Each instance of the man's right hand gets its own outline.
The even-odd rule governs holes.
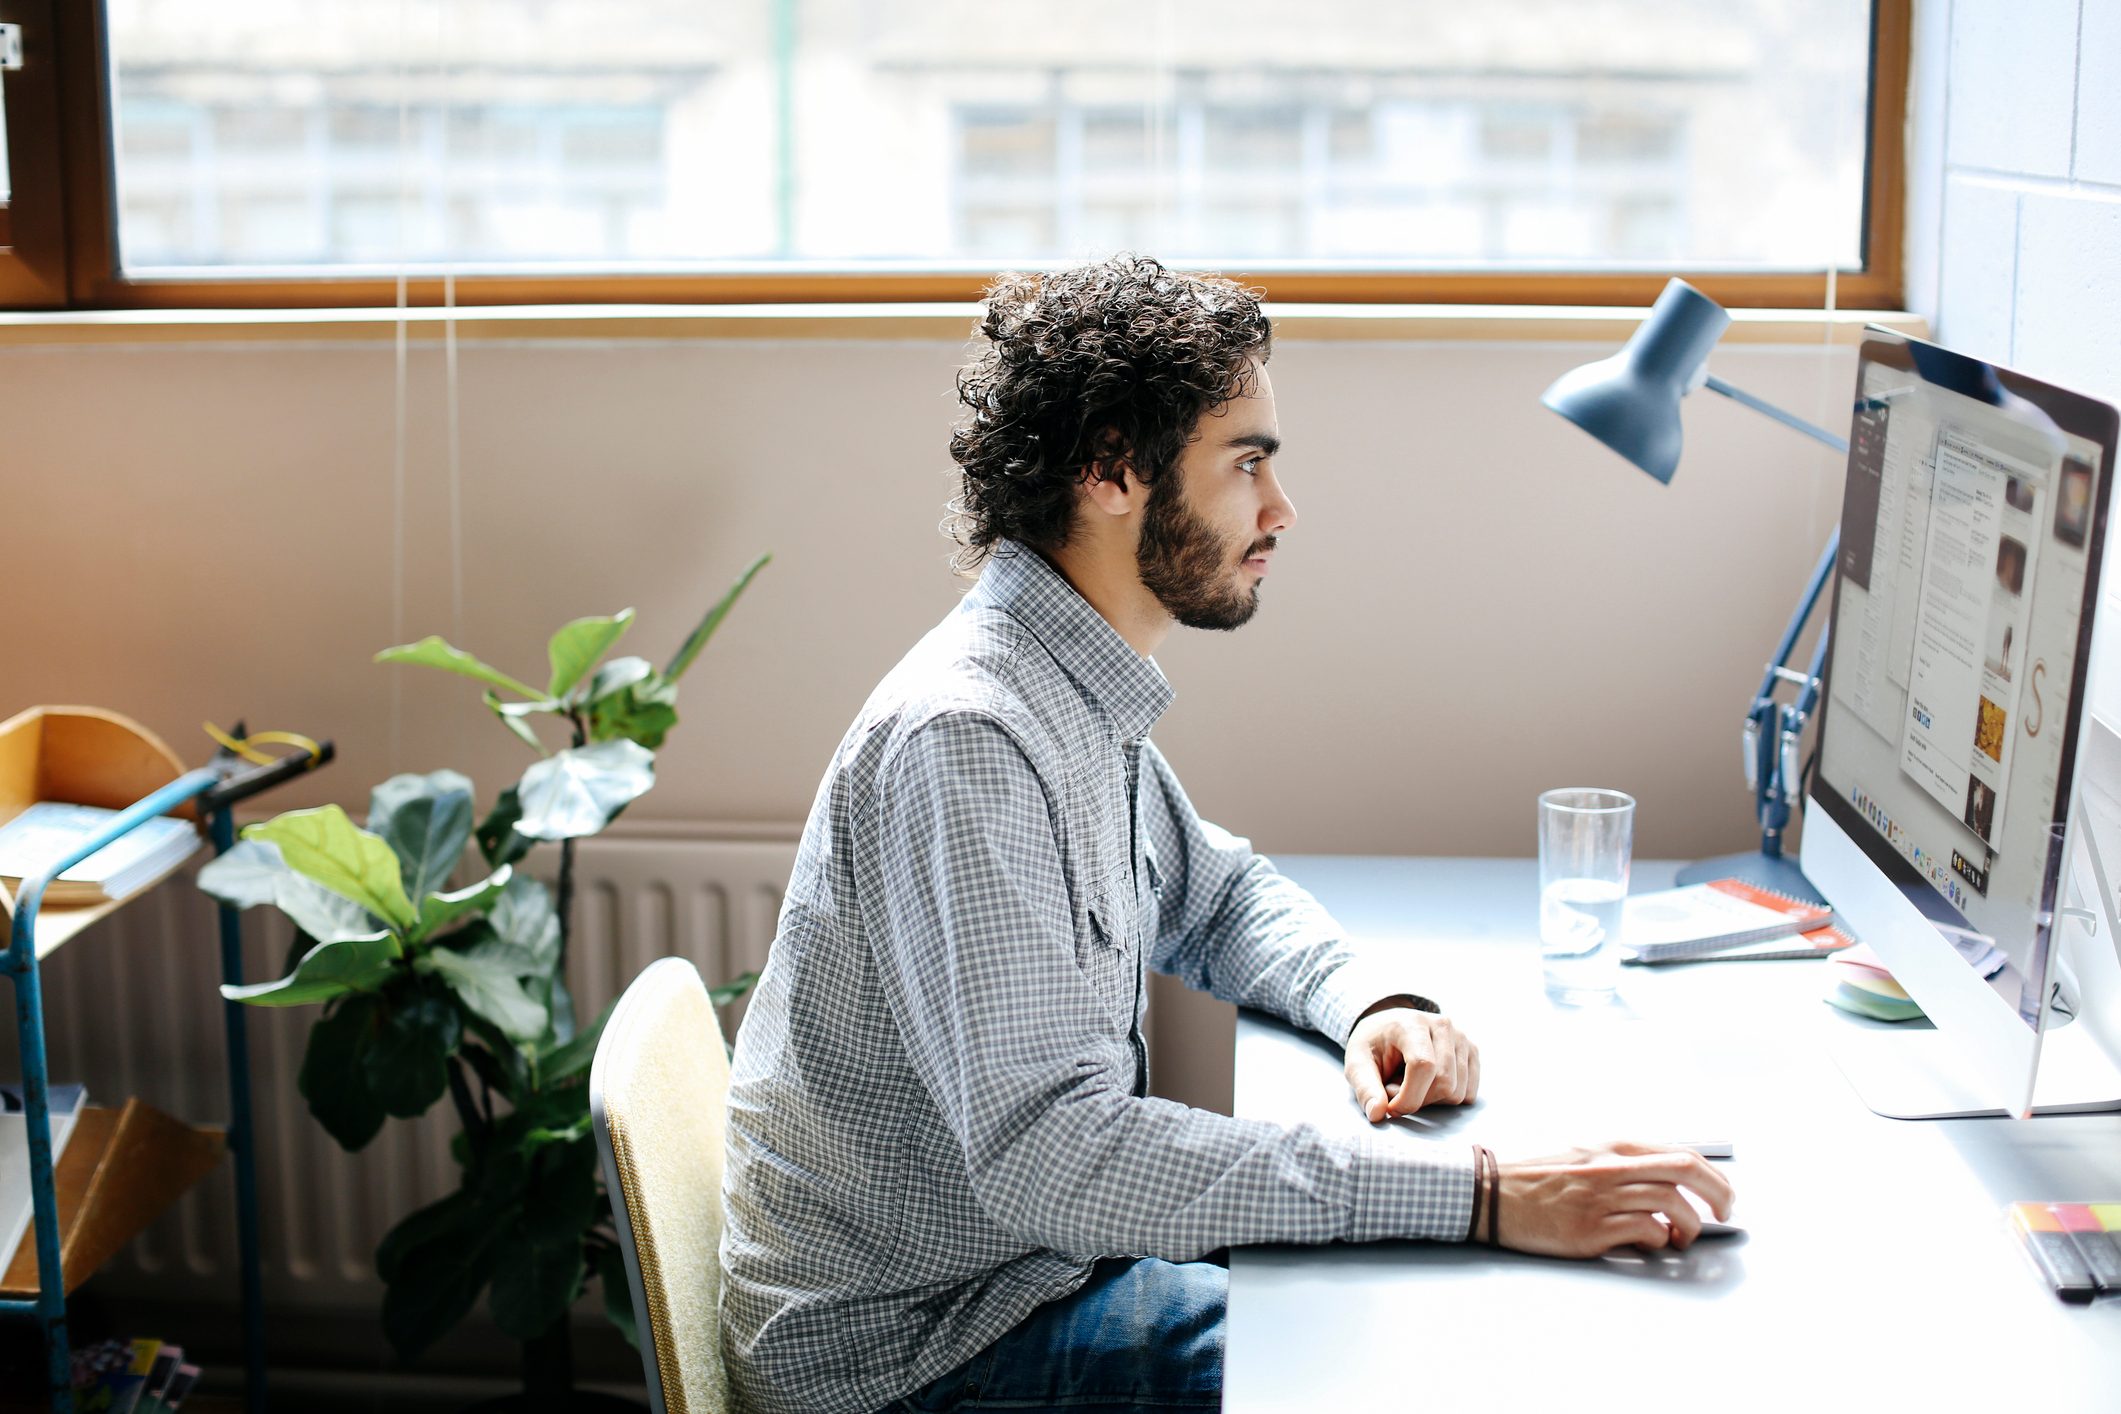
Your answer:
[[[1690,1190],[1704,1200],[1719,1221],[1728,1221],[1734,1195],[1729,1181],[1702,1157],[1688,1150],[1622,1141],[1539,1159],[1501,1163],[1498,1239],[1505,1247],[1536,1254],[1569,1257],[1593,1257],[1622,1246],[1687,1248],[1699,1235],[1702,1219],[1680,1189]]]

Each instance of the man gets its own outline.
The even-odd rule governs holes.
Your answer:
[[[1357,971],[1331,917],[1243,842],[1200,820],[1148,732],[1173,693],[1150,656],[1173,625],[1230,630],[1248,621],[1294,510],[1279,481],[1268,319],[1240,287],[1125,257],[1053,275],[1006,277],[992,290],[983,329],[991,346],[958,380],[968,416],[953,434],[962,561],[984,565],[977,587],[883,681],[836,752],[808,821],[769,962],[738,1037],[730,1099],[723,1317],[731,1380],[746,1407],[770,1411],[1218,1407],[1226,1271],[1197,1259],[1233,1243],[1468,1237],[1477,1213],[1473,1151],[1341,1137],[1204,1113],[1146,1095],[1143,964],[1229,1000],[1274,1012],[1342,1044],[1354,1096],[1371,1122],[1476,1097],[1479,1051],[1430,1001]],[[1681,1185],[1727,1214],[1729,1185],[1693,1154],[1624,1144],[1502,1167],[1494,1215],[1504,1245],[1581,1256],[1629,1243],[1686,1246],[1701,1224]]]

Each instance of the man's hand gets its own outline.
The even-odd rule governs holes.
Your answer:
[[[1692,1151],[1622,1141],[1541,1159],[1501,1163],[1498,1239],[1503,1246],[1526,1252],[1563,1257],[1594,1257],[1619,1246],[1686,1249],[1700,1234],[1702,1219],[1681,1188],[1700,1196],[1721,1222],[1729,1219],[1734,1192],[1725,1175]]]
[[[1345,1053],[1345,1073],[1359,1105],[1371,1122],[1413,1113],[1429,1104],[1464,1104],[1476,1099],[1480,1072],[1478,1047],[1442,1015],[1403,1006],[1391,1006],[1365,1014],[1350,1034]]]

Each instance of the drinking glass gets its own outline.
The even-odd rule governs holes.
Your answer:
[[[1593,1006],[1610,1001],[1617,987],[1622,909],[1628,888],[1635,800],[1622,792],[1594,787],[1548,790],[1539,797],[1540,926],[1545,991],[1550,999],[1569,1006]]]

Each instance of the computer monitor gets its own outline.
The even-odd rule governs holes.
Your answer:
[[[2121,1071],[2090,1028],[2063,1026],[2051,998],[2051,952],[2078,919],[2056,919],[2072,842],[2085,833],[2078,789],[2117,433],[2113,407],[1935,345],[1869,329],[1860,351],[1829,644],[1800,858],[1804,873],[1921,1007],[1930,1025],[1850,1022],[1835,1028],[1837,1060],[1872,1109],[1904,1119],[2121,1107]]]

